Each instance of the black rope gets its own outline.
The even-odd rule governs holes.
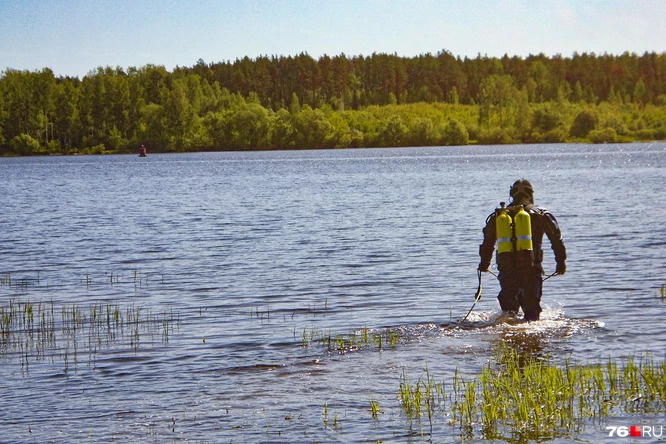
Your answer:
[[[455,328],[459,328],[461,324],[465,321],[470,314],[474,308],[476,304],[480,299],[482,290],[482,275],[480,270],[477,270],[478,280],[478,286],[477,291],[475,296],[475,300],[472,306],[465,316],[459,322],[456,326]]]

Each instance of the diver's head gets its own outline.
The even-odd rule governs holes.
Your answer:
[[[533,194],[534,192],[531,184],[528,180],[524,179],[518,179],[511,187],[510,192],[510,196],[512,199],[512,204],[517,205],[521,205],[534,204],[534,198]]]

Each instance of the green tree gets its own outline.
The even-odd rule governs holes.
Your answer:
[[[293,123],[294,115],[283,108],[277,111],[270,128],[270,144],[272,148],[283,149],[287,149],[294,148],[296,144],[296,137]]]
[[[560,111],[560,107],[555,105],[552,103],[540,104],[532,111],[532,125],[531,132],[532,141],[539,142],[559,143],[564,141],[565,135],[563,124],[564,119]]]
[[[545,64],[540,60],[535,60],[531,65],[529,71],[529,75],[535,84],[535,89],[534,96],[532,101],[536,102],[540,102],[547,100],[548,96],[550,80],[548,70]]]
[[[187,85],[183,82],[176,81],[169,93],[163,108],[165,123],[168,130],[168,149],[172,151],[189,151],[196,148],[196,137],[198,133],[199,119],[194,108],[188,99],[187,90]]]
[[[481,83],[481,91],[479,99],[480,107],[480,115],[479,124],[485,124],[486,128],[490,128],[491,124],[496,124],[500,127],[504,128],[508,126],[512,119],[514,107],[516,103],[516,99],[518,92],[514,86],[512,77],[505,75],[492,75],[485,78]]]
[[[576,137],[583,138],[587,137],[589,133],[595,129],[598,122],[598,118],[596,114],[589,109],[584,109],[577,114],[571,126],[570,131],[571,136]]]
[[[0,150],[2,150],[2,146],[4,146],[5,142],[4,130],[5,122],[8,117],[8,114],[5,109],[4,102],[4,94],[2,94],[2,90],[0,88]]]
[[[405,136],[405,143],[410,146],[429,146],[437,144],[440,138],[439,132],[430,118],[424,117],[417,117],[409,122],[407,126],[408,128],[407,133]]]
[[[266,149],[269,145],[269,139],[270,117],[267,109],[256,103],[250,103],[231,113],[228,117],[230,144],[233,149],[253,150]]]
[[[21,134],[14,137],[10,142],[9,147],[10,153],[22,155],[28,155],[41,154],[40,145],[38,141],[27,134]]]
[[[531,134],[532,128],[533,110],[529,103],[529,94],[526,86],[524,86],[516,96],[516,106],[514,116],[513,126],[516,139],[529,142],[533,142]]]
[[[202,119],[202,124],[205,131],[205,138],[208,142],[208,147],[212,150],[223,150],[233,148],[229,145],[230,137],[228,119],[232,112],[228,111],[224,111],[214,112],[210,111]]]
[[[537,131],[544,133],[551,131],[561,126],[563,122],[562,116],[558,109],[549,105],[544,106],[540,106],[535,109],[532,116],[532,128]]]
[[[580,81],[576,81],[571,97],[571,101],[575,103],[578,103],[584,100],[584,94]]]
[[[290,111],[292,115],[297,115],[301,110],[300,102],[296,93],[292,93],[290,105]]]
[[[33,74],[26,71],[21,71],[9,69],[3,73],[1,89],[4,100],[5,113],[10,117],[4,120],[4,130],[5,136],[9,141],[21,134],[30,134],[37,136],[39,125],[37,119],[37,108],[32,91],[32,80]]]
[[[649,93],[647,88],[645,84],[641,78],[636,83],[633,92],[633,98],[634,102],[639,104],[644,105],[649,102]]]
[[[80,143],[81,127],[78,110],[80,98],[80,91],[75,82],[69,79],[65,79],[56,85],[54,99],[54,120],[53,120],[55,136],[59,139],[60,145],[68,149],[74,145]]]
[[[602,129],[590,131],[589,136],[590,140],[594,143],[613,143],[617,142],[617,132],[612,128],[608,127]]]
[[[399,115],[392,115],[380,124],[377,136],[377,146],[383,147],[396,146],[402,146],[404,140],[408,132],[408,129]]]
[[[155,103],[151,103],[142,107],[140,111],[140,122],[138,130],[138,136],[151,150],[158,151],[164,151],[167,147],[169,143],[169,130],[163,107]]]
[[[302,106],[301,110],[294,118],[295,147],[301,149],[332,148],[335,146],[335,129],[321,109],[314,109],[307,104]]]
[[[455,119],[450,119],[445,128],[443,134],[443,143],[446,145],[467,145],[469,142],[469,135],[466,127],[462,123]]]
[[[53,137],[52,123],[54,107],[54,101],[55,77],[50,69],[46,68],[32,75],[32,81],[31,90],[37,113],[37,123],[38,127],[37,134],[39,141],[46,145]]]
[[[449,94],[449,103],[451,103],[457,105],[459,102],[459,97],[457,87],[453,86]]]

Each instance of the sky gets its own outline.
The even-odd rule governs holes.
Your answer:
[[[49,68],[58,76],[83,76],[101,66],[128,68],[151,64],[165,66],[169,71],[178,66],[193,66],[200,59],[207,63],[231,61],[245,57],[297,55],[305,51],[316,59],[325,54],[350,56],[389,53],[409,57],[446,50],[456,56],[473,58],[479,55],[493,57],[536,54],[571,56],[574,52],[604,54],[666,52],[666,0],[658,0],[341,0],[0,0],[0,70],[13,69],[34,71]]]

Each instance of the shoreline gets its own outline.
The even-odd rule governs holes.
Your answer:
[[[185,154],[226,152],[233,153],[256,152],[271,152],[320,151],[349,150],[392,149],[445,148],[484,146],[530,146],[553,145],[622,145],[662,143],[666,144],[666,140],[655,140],[627,140],[612,142],[603,142],[597,143],[589,141],[544,142],[534,143],[517,142],[488,144],[490,143],[480,143],[473,141],[464,145],[428,145],[406,146],[390,146],[346,147],[296,148],[280,148],[272,149],[268,148],[254,149],[230,149],[208,150],[174,151],[169,151],[163,150],[150,152],[144,157],[148,157],[159,154]],[[24,154],[4,153],[0,158],[39,157],[66,157],[89,156],[126,155],[133,155],[137,157],[141,157],[137,153],[125,151],[110,151],[106,150],[102,152],[46,153]]]

